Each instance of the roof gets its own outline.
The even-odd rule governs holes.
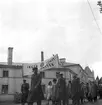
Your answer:
[[[71,64],[69,65],[64,65],[64,67],[68,67],[75,66],[79,66],[83,72],[84,70],[80,64]]]
[[[7,68],[18,69],[22,69],[23,66],[17,65],[10,65],[4,64],[0,64],[0,68]]]
[[[79,64],[73,63],[66,62],[64,65],[65,66],[70,66],[77,65]]]
[[[80,66],[80,64],[70,63],[66,63],[62,66],[66,67],[75,66]]]
[[[71,70],[71,69],[63,67],[64,68],[50,68],[43,71],[57,71],[61,72],[62,71],[67,72],[68,71],[76,75],[76,73]]]

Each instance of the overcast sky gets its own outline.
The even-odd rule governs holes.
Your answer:
[[[8,47],[13,47],[13,62],[39,62],[41,58],[40,59],[40,55],[41,51],[44,51],[44,58],[46,59],[50,58],[53,54],[58,54],[60,58],[62,57],[66,58],[67,62],[79,63],[84,67],[87,65],[94,69],[96,75],[102,76],[101,72],[102,68],[102,44],[101,42],[102,38],[102,34],[100,34],[99,30],[95,22],[89,6],[87,2],[87,0],[0,0],[0,62],[6,62],[7,60],[7,51]],[[102,14],[100,14],[99,9],[97,5],[97,0],[89,0],[95,16],[97,22],[102,32]]]

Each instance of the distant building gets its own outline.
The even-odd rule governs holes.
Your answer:
[[[77,74],[77,77],[79,77],[81,82],[85,82],[84,83],[88,81],[87,77],[88,77],[87,73],[85,72],[80,64],[71,63],[67,62],[66,61],[63,65],[63,67],[70,69],[72,71]]]
[[[85,71],[88,75],[88,81],[94,81],[95,79],[94,75],[94,71],[90,71],[92,70],[88,67],[90,66],[86,66],[85,69]]]

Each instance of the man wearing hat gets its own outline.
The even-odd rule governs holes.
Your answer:
[[[23,85],[22,83],[21,90],[22,94],[21,101],[22,105],[24,105],[26,103],[29,91],[29,84],[25,82],[27,81],[25,80],[23,80]]]
[[[65,105],[66,97],[66,82],[64,76],[63,78],[63,74],[60,74],[59,85],[60,83],[60,94],[59,92],[60,96],[60,103],[62,100],[63,105]]]
[[[77,76],[75,75],[73,76],[72,85],[72,90],[71,88],[72,92],[72,95],[73,105],[75,105],[77,100],[76,99],[78,89],[77,86],[78,88],[77,84],[78,86],[77,81]]]
[[[38,69],[39,68],[35,67],[31,70],[33,70],[33,73],[31,79],[31,88],[28,96],[27,103],[28,101],[28,105],[33,105],[34,102],[37,102],[37,105],[41,105],[41,100],[45,99],[44,98],[44,97],[41,85],[41,77],[39,73],[38,75]]]

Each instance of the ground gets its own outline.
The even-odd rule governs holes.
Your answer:
[[[93,103],[91,103],[87,102],[82,105],[102,105],[102,100],[98,100],[97,102]],[[8,103],[6,102],[4,103],[0,103],[0,105],[20,105],[22,104],[17,104],[9,102]],[[44,101],[43,100],[42,105],[46,105],[46,102]],[[71,105],[71,101],[70,100],[70,105]],[[33,104],[36,105],[36,103]],[[25,105],[27,105],[26,103]],[[51,105],[51,104],[50,103],[50,105]]]

